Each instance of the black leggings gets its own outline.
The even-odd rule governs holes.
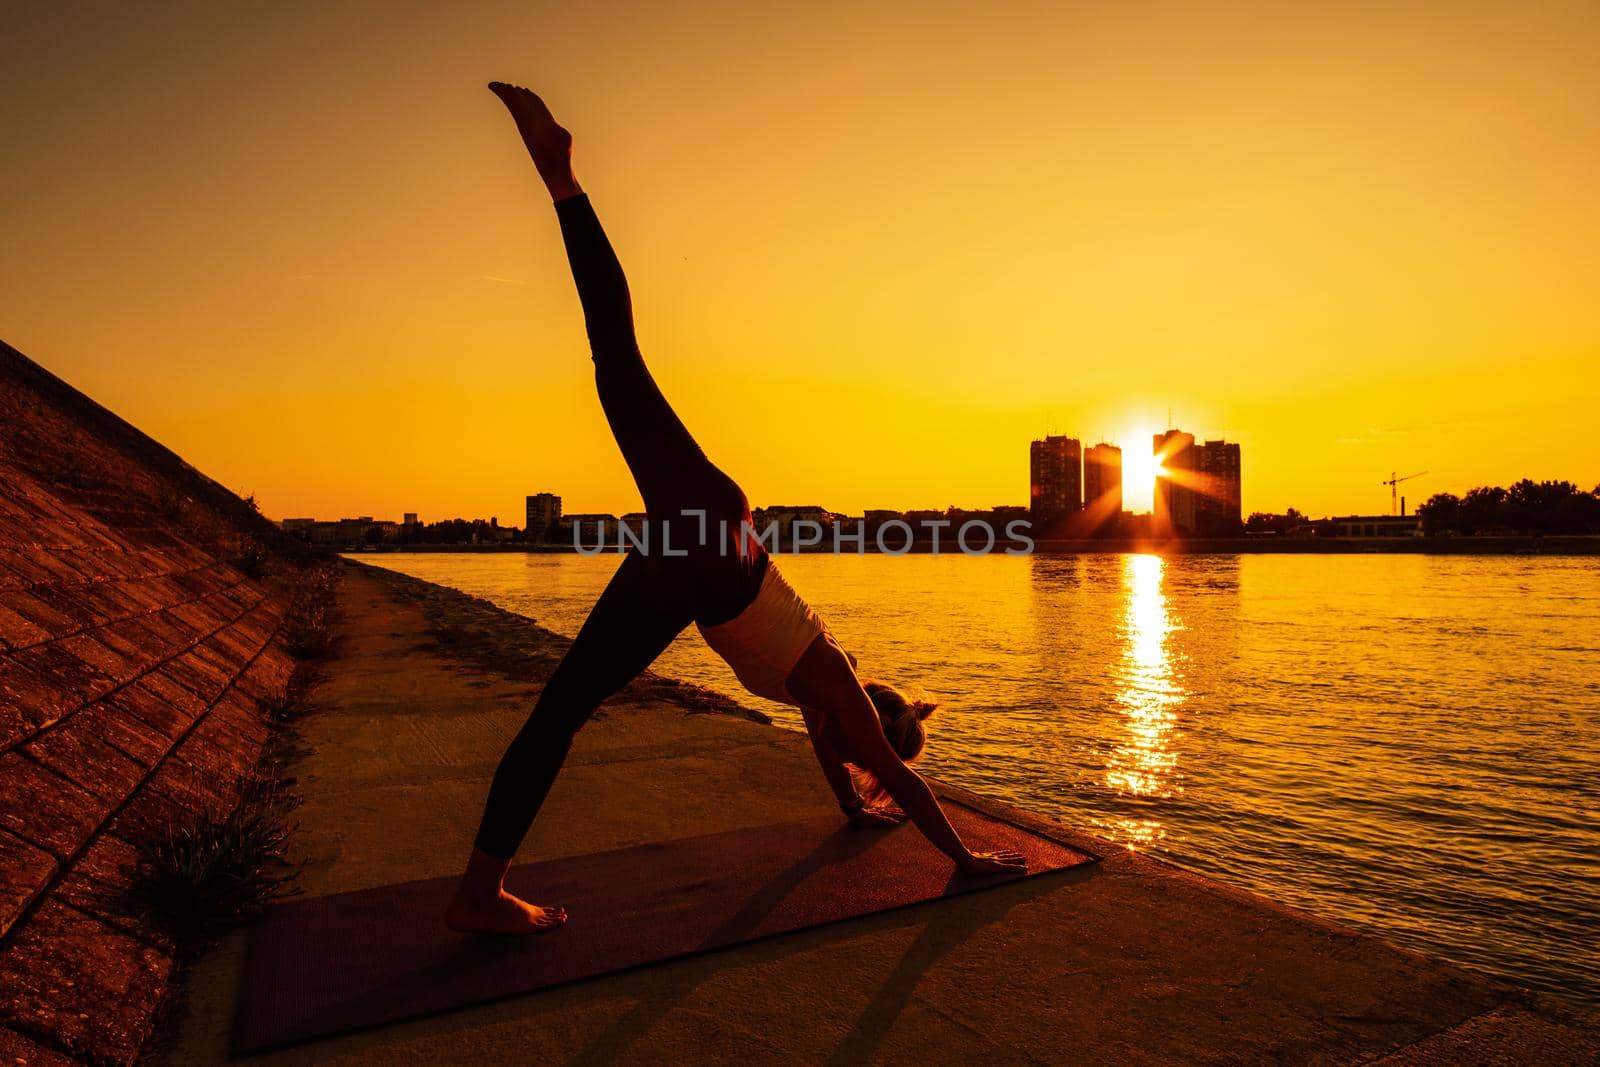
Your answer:
[[[532,713],[504,755],[494,777],[475,844],[482,852],[509,860],[526,835],[568,753],[573,738],[599,704],[637,676],[693,621],[711,625],[734,618],[756,597],[767,566],[766,552],[750,534],[748,502],[737,484],[708,460],[652,379],[636,344],[627,280],[586,195],[559,200],[555,206],[586,321],[601,406],[644,501],[649,527],[648,550],[630,549],[540,695]]]

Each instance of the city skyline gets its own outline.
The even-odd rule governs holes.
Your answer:
[[[1200,441],[1177,428],[1152,436],[1149,470],[1158,471],[1155,513],[1135,513],[1121,509],[1123,449],[1104,441],[1084,450],[1076,439],[1054,435],[1030,443],[1030,502],[1026,505],[1002,504],[987,508],[868,508],[854,514],[813,504],[752,504],[753,527],[758,531],[788,530],[784,537],[797,537],[802,521],[813,536],[833,526],[868,532],[908,523],[933,540],[935,527],[958,530],[971,524],[1005,530],[1007,538],[1121,545],[1191,539],[1260,544],[1263,537],[1338,539],[1423,537],[1428,534],[1502,537],[1594,533],[1600,486],[1591,493],[1565,480],[1520,479],[1509,486],[1477,486],[1460,495],[1444,490],[1408,508],[1407,498],[1395,493],[1390,513],[1315,516],[1293,508],[1244,516],[1240,509],[1241,451],[1239,444],[1216,439]],[[525,496],[525,527],[500,526],[497,517],[420,522],[417,513],[405,512],[402,523],[367,515],[334,519],[295,517],[279,520],[282,528],[296,537],[324,547],[510,543],[577,547],[579,523],[592,538],[625,525],[642,537],[649,517],[642,511],[564,513],[561,496],[543,491]],[[837,545],[863,547],[859,534],[850,532]],[[1393,489],[1412,476],[1382,482]]]
[[[1109,513],[1152,514],[1155,488],[1167,471],[1163,466],[1160,445],[1144,456],[1103,440],[1085,449],[1078,438],[1052,434],[1030,443],[1030,476],[1026,501],[1002,501],[975,507],[952,504],[935,505],[931,503],[884,510],[880,502],[850,511],[839,508],[837,514],[868,513],[879,510],[909,512],[947,509],[972,510],[1025,506],[1036,510],[1040,480],[1036,473],[1042,446],[1058,441],[1070,447],[1070,452],[1053,458],[1068,482],[1058,488],[1060,499],[1054,506],[1056,513],[1066,512],[1068,497],[1076,500],[1071,510],[1087,509],[1093,502]],[[545,491],[523,494],[526,527],[533,528],[536,513],[547,526],[550,514],[562,515],[564,495]],[[601,509],[587,514],[622,515],[638,511],[641,507],[636,500],[627,508]],[[1150,501],[1150,507],[1123,509],[1125,499]],[[418,513],[407,511],[407,523],[413,521]],[[753,508],[784,505],[751,503]]]
[[[1157,521],[1141,532],[1165,536],[1230,537],[1242,531],[1240,446],[1219,439],[1200,442],[1179,429],[1153,435],[1150,452],[1140,461],[1123,464],[1138,457],[1105,440],[1085,449],[1077,438],[1053,434],[1029,443],[1029,492],[1026,506],[1005,502],[978,509],[948,508],[860,509],[861,517],[939,513],[945,511],[1027,513],[1036,532],[1049,536],[1094,537],[1135,534],[1126,527],[1129,519],[1149,515]],[[588,518],[643,518],[644,511],[564,512],[562,495],[545,490],[524,495],[525,530],[543,536],[557,525],[581,515]],[[372,515],[334,520],[293,517],[280,520],[287,530],[355,523],[410,527],[418,525],[418,512],[406,512],[403,523],[374,519]],[[752,503],[752,512],[812,512],[818,517],[853,515],[815,505],[796,506]],[[1150,495],[1156,507],[1147,514],[1122,507],[1131,490],[1134,495]],[[458,517],[441,521],[483,523]],[[498,529],[498,517],[490,516],[489,526]]]

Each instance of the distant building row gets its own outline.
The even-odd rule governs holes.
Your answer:
[[[364,516],[327,520],[308,518],[285,518],[279,522],[284,532],[314,546],[338,550],[417,544],[485,544],[508,543],[519,539],[521,531],[514,527],[500,525],[497,519],[453,519],[430,524],[421,523],[417,514],[407,512],[400,523]]]
[[[1225,537],[1240,533],[1239,445],[1217,440],[1196,445],[1192,435],[1171,429],[1153,439],[1153,452],[1163,473],[1155,484],[1155,515],[1137,524],[1123,507],[1122,449],[1102,442],[1084,451],[1078,439],[1054,435],[1032,443],[1030,451],[1030,503],[1028,508],[1004,506],[986,510],[866,510],[859,521],[816,506],[775,506],[752,511],[758,532],[774,526],[786,540],[801,523],[829,529],[844,521],[859,522],[870,534],[889,522],[905,522],[920,530],[926,525],[982,519],[1002,528],[1014,519],[1030,518],[1035,537],[1087,537],[1133,535]],[[336,548],[406,544],[451,543],[489,544],[519,541],[534,544],[571,545],[575,524],[586,543],[599,532],[601,522],[613,533],[619,524],[636,533],[643,530],[645,514],[564,514],[560,495],[544,492],[526,496],[524,530],[500,526],[497,520],[449,520],[424,526],[416,513],[406,513],[401,523],[364,516],[334,520],[284,518],[283,530],[314,545]]]
[[[403,524],[389,520],[376,520],[371,515],[333,520],[320,520],[312,518],[286,518],[280,521],[281,528],[288,534],[310,544],[322,547],[341,548],[361,545],[399,542],[405,530],[417,525],[417,513],[405,513]]]
[[[1036,536],[1075,538],[1125,536],[1133,530],[1132,516],[1124,509],[1122,449],[1104,441],[1085,450],[1078,439],[1064,436],[1047,436],[1030,444],[1030,510]],[[1196,444],[1193,435],[1172,428],[1152,438],[1152,454],[1158,472],[1153,489],[1153,513],[1146,528],[1150,535],[1166,537],[1234,537],[1242,532],[1240,445],[1219,440]]]

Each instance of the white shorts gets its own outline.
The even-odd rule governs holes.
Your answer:
[[[769,558],[762,584],[756,597],[741,613],[729,621],[711,626],[696,625],[707,644],[728,663],[746,689],[754,694],[781,703],[799,706],[786,687],[786,680],[796,664],[817,637],[828,632],[824,622],[782,577],[775,560]]]

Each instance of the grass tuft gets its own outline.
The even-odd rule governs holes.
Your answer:
[[[339,562],[326,561],[301,569],[293,574],[287,584],[288,610],[284,626],[285,646],[290,654],[301,660],[327,659],[333,652],[333,621],[338,583],[344,572]]]
[[[157,504],[158,511],[166,518],[176,520],[181,519],[187,509],[189,501],[186,496],[169,484],[163,482],[158,489]]]
[[[274,726],[284,726],[301,717],[310,710],[310,692],[320,679],[321,672],[310,664],[302,663],[293,672],[286,686],[281,692],[268,694],[259,698],[257,702],[258,711]]]
[[[272,557],[266,548],[254,538],[247,538],[232,561],[233,566],[252,579],[259,580],[267,576],[271,569]]]
[[[134,844],[139,856],[131,893],[132,901],[147,917],[169,931],[180,944],[197,944],[253,919],[273,900],[292,891],[289,885],[297,872],[285,860],[286,845],[294,827],[285,820],[291,805],[271,783],[265,783],[253,789],[220,822],[197,810],[177,823]]]
[[[257,700],[257,708],[261,715],[274,725],[284,725],[302,716],[307,711],[307,705],[302,693],[291,683],[283,692],[265,695]]]

